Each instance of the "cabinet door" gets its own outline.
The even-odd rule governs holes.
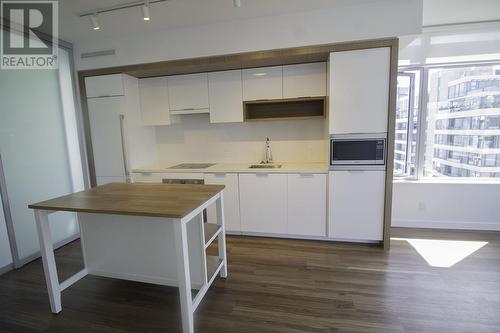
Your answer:
[[[87,98],[105,97],[114,96],[119,96],[124,95],[123,79],[121,74],[115,74],[111,75],[106,75],[90,77],[85,77],[85,85]]]
[[[198,74],[194,74],[171,76],[168,77],[168,91],[170,110],[172,111],[187,110],[208,109],[209,108],[208,85],[207,73],[202,73]]]
[[[288,174],[288,234],[308,236],[326,236],[327,223],[326,218],[326,195],[327,179],[326,174]]]
[[[239,174],[240,203],[241,227],[242,231],[247,232],[276,233],[281,234],[286,234],[287,230],[287,175],[283,174],[269,174],[260,173],[256,174]]]
[[[210,112],[210,123],[243,122],[242,75],[241,70],[236,70],[232,71],[227,71],[208,73],[209,90]]]
[[[241,232],[239,197],[238,175],[236,174],[220,173],[222,174],[205,174],[205,184],[216,184],[225,185],[224,194],[224,204],[225,226],[226,231],[233,232]],[[216,209],[215,204],[207,208],[207,219],[209,223],[216,223],[217,220],[216,215]]]
[[[326,96],[327,68],[326,63],[307,63],[309,64],[288,65],[283,67],[283,98],[313,97]]]
[[[244,69],[242,73],[242,77],[243,101],[253,100],[276,99],[281,99],[283,95],[282,86],[282,77],[283,75],[282,66],[278,66],[274,67],[268,67],[248,69]]]
[[[390,61],[390,47],[338,52],[330,53],[330,107],[330,134],[355,133],[374,133],[387,132]]]
[[[90,124],[90,130],[96,176],[101,177],[125,177],[123,150],[122,147],[122,135],[120,125],[120,114],[125,113],[124,97],[106,97],[102,98],[87,99]]]
[[[143,125],[147,126],[164,125],[170,125],[171,123],[170,119],[169,104],[167,84],[167,80],[165,77],[154,78],[139,79],[140,105]]]
[[[329,173],[329,237],[344,240],[377,241],[381,241],[383,237],[384,206],[385,196],[385,171],[334,171]]]

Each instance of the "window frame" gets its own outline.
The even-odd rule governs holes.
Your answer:
[[[428,104],[429,70],[440,68],[447,69],[460,68],[470,66],[500,66],[500,60],[494,61],[478,61],[466,62],[446,63],[415,65],[398,66],[398,74],[407,71],[420,71],[419,93],[418,100],[418,106],[413,111],[418,113],[416,137],[415,172],[412,174],[393,175],[394,181],[412,181],[429,182],[452,183],[471,183],[472,180],[475,183],[500,183],[500,178],[460,177],[428,177],[424,175],[424,170],[425,160],[427,120],[428,112]]]

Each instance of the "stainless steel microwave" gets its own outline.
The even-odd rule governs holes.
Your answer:
[[[364,133],[362,134],[339,134],[330,136],[330,170],[386,170],[386,161],[387,133]]]

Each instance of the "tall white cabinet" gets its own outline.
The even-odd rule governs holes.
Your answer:
[[[329,75],[329,134],[376,133],[388,133],[390,74],[390,47],[385,47],[378,48],[336,52],[330,54]],[[354,241],[379,241],[383,240],[386,171],[362,171],[330,171],[328,178],[328,236],[332,239]]]

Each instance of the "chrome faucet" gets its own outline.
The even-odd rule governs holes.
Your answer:
[[[271,149],[269,137],[266,138],[265,147],[265,156],[264,163],[271,163],[273,162]]]

